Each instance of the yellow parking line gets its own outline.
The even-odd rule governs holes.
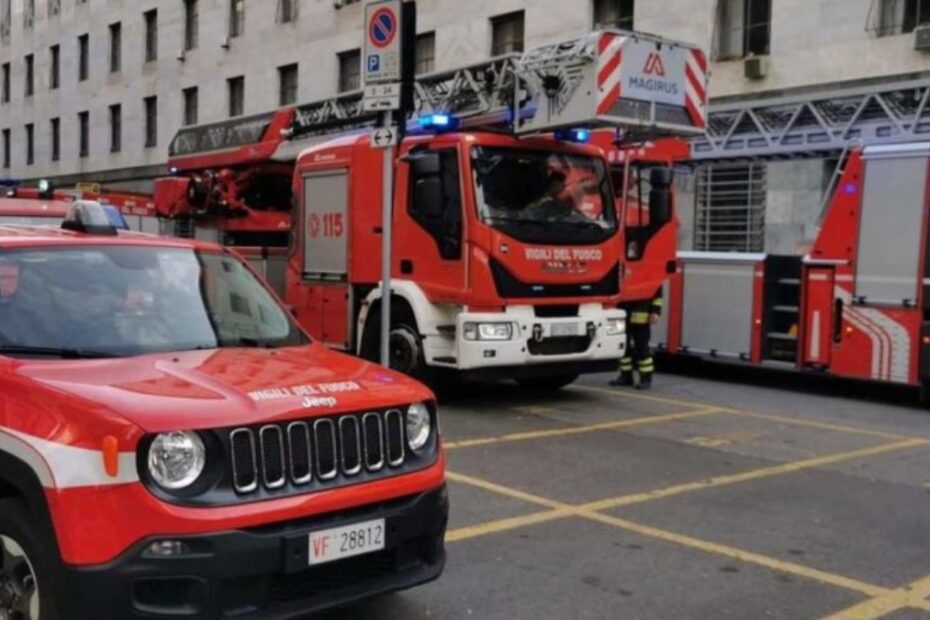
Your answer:
[[[844,425],[812,421],[796,418],[762,413],[721,406],[716,408],[723,413],[772,421],[793,425],[852,434],[900,440],[914,438],[904,435]],[[679,406],[694,407],[715,407],[711,404],[649,395],[627,390],[621,391],[582,385],[578,385],[571,389],[585,391],[608,395],[617,398],[630,398]]]
[[[891,590],[850,578],[728,546],[636,523],[601,513],[582,506],[573,506],[507,487],[486,480],[449,472],[446,476],[451,480],[468,484],[512,498],[544,506],[552,510],[535,513],[524,518],[528,522],[542,522],[564,517],[575,516],[602,523],[641,535],[708,553],[762,566],[774,570],[852,590],[874,597],[889,595]],[[484,527],[490,532],[497,532],[516,527],[515,522],[521,521],[520,517],[488,523]],[[482,526],[472,527],[472,532]]]
[[[499,436],[470,439],[445,443],[446,449],[455,449],[507,442],[511,442],[578,434],[604,430],[660,423],[699,417],[720,413],[720,409],[706,407],[683,412],[658,416],[649,416],[581,426],[568,426],[552,429],[515,433]]]
[[[565,518],[573,515],[573,508],[568,507],[550,510],[545,510],[521,516],[501,519],[472,526],[463,527],[448,531],[445,538],[447,543],[468,539],[550,521]]]
[[[871,599],[826,617],[824,620],[868,620],[880,618],[897,610],[905,608],[918,608],[926,611],[930,610],[930,604],[925,600],[930,594],[930,574],[907,585]]]
[[[681,484],[661,489],[594,502],[584,505],[582,509],[599,511],[679,495],[688,492],[713,488],[797,472],[816,467],[922,446],[930,445],[927,440],[911,439],[857,450],[838,453],[757,469],[735,474],[714,477],[709,479]]]
[[[594,511],[579,511],[580,516],[644,536],[683,546],[700,551],[762,566],[779,572],[791,574],[835,586],[859,592],[871,596],[879,596],[889,593],[888,589],[854,579],[756,553],[640,524]]]

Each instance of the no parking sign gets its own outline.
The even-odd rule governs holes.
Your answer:
[[[394,82],[401,80],[402,39],[401,34],[401,0],[381,0],[367,4],[365,14],[365,41],[363,63],[365,83]]]

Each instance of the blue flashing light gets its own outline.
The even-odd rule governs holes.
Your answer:
[[[555,138],[558,140],[568,141],[578,143],[587,143],[590,139],[590,131],[585,128],[577,128],[573,129],[566,129],[555,131]]]
[[[440,132],[451,130],[458,126],[458,119],[448,114],[442,113],[434,113],[419,117],[420,126],[423,130]]]
[[[102,205],[108,220],[112,226],[118,230],[130,230],[130,228],[122,213],[113,205]]]
[[[0,178],[0,187],[16,188],[22,184],[22,181],[18,179],[8,178]]]

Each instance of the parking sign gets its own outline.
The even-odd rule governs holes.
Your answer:
[[[401,0],[379,0],[366,5],[365,17],[364,76],[365,83],[393,82],[401,80],[402,39],[401,34]]]

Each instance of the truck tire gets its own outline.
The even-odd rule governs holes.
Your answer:
[[[568,374],[564,375],[545,376],[517,379],[517,382],[520,386],[531,390],[543,392],[554,392],[570,385],[578,379],[580,375],[576,374]]]
[[[59,620],[54,605],[52,589],[53,580],[52,576],[56,563],[54,551],[49,549],[49,544],[40,542],[41,538],[34,525],[35,519],[31,517],[24,503],[17,499],[0,499],[0,617],[12,620]]]
[[[394,324],[391,329],[389,346],[390,350],[390,365],[392,369],[407,375],[416,377],[422,374],[423,368],[423,361],[422,340],[415,328],[405,324]]]

